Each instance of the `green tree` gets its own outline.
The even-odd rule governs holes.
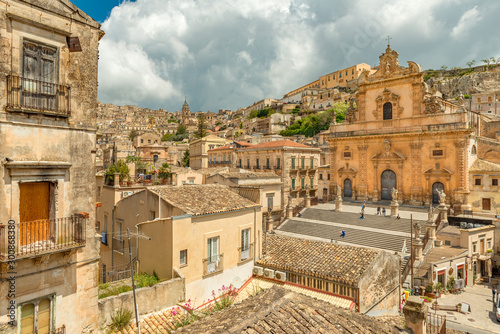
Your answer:
[[[257,117],[257,112],[258,114],[257,110],[251,110],[248,116],[247,117],[248,119],[252,119]]]
[[[168,178],[171,177],[171,168],[168,163],[164,162],[166,163],[161,164],[163,165],[159,168],[158,173],[158,177],[163,180]]]
[[[476,61],[474,60],[472,60],[466,63],[466,65],[470,68],[475,65]]]
[[[130,141],[133,141],[135,137],[139,136],[138,135],[137,131],[136,130],[132,130],[129,134],[128,137]]]
[[[119,173],[119,177],[120,183],[129,179],[129,169],[127,165],[124,161],[120,159],[114,164],[110,165],[107,169],[105,173],[105,178],[108,183],[111,182],[112,184],[114,177],[114,173]]]
[[[183,125],[179,125],[176,132],[176,135],[185,134],[186,132],[186,127]]]
[[[161,141],[169,141],[172,136],[172,134],[167,133],[163,135],[161,139]]]
[[[446,65],[442,65],[441,68],[441,70],[447,70],[448,67]]]
[[[190,165],[190,155],[189,150],[186,150],[184,153],[184,154],[181,161],[183,167],[189,167]]]
[[[194,134],[195,138],[202,138],[206,136],[206,125],[205,118],[204,114],[200,113],[200,114],[198,117],[198,128],[196,132]]]

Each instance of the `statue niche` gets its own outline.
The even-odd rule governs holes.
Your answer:
[[[373,111],[373,114],[377,120],[383,119],[385,120],[400,117],[404,109],[400,104],[400,96],[390,91],[389,89],[385,88],[381,95],[376,98],[376,110]]]

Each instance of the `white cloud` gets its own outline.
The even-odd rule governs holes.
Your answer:
[[[476,5],[475,7],[465,12],[461,17],[457,25],[452,29],[451,36],[455,39],[463,38],[465,34],[481,20],[481,15]]]
[[[472,9],[460,0],[428,0],[423,7],[421,0],[354,0],[350,1],[308,0],[138,0],[134,2],[127,1],[114,8],[102,27],[106,34],[100,44],[99,95],[100,101],[120,104],[127,103],[154,108],[163,107],[170,111],[180,110],[185,95],[193,111],[222,108],[233,109],[246,106],[265,97],[279,98],[289,91],[317,79],[320,75],[361,62],[375,65],[381,52],[385,49],[385,37],[391,34],[393,48],[400,52],[402,65],[408,60],[420,62],[424,68],[439,67],[445,63],[449,66],[464,66],[472,48],[476,58],[486,58],[498,54],[499,35],[489,33],[495,30],[500,6],[499,1],[485,1]],[[488,36],[484,41],[477,37],[482,30]],[[453,39],[450,35],[462,38]],[[481,19],[481,25],[475,24]]]

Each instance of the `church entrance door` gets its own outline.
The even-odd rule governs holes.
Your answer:
[[[384,200],[392,200],[392,195],[391,193],[393,188],[397,189],[397,185],[396,174],[391,170],[385,170],[381,175],[381,199]]]
[[[352,181],[349,179],[345,179],[344,182],[344,197],[352,197]]]
[[[444,185],[440,182],[435,182],[432,187],[432,203],[435,204],[439,204],[439,199],[440,199],[438,191],[444,191]]]

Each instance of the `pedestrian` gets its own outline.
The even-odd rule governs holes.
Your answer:
[[[381,213],[381,209],[380,204],[377,208],[377,215],[380,215]]]
[[[401,218],[399,212],[396,218],[396,219],[400,219]]]
[[[496,291],[494,287],[492,287],[493,302],[494,304],[495,302],[495,295],[497,291]]]
[[[365,208],[365,202],[364,201],[361,208],[363,212]]]
[[[340,238],[344,238],[345,236],[345,231],[342,231],[340,235]]]
[[[298,217],[301,217],[302,216],[300,212],[298,213]]]
[[[362,210],[360,214],[361,214],[361,215],[359,219],[364,219],[364,213]]]
[[[386,210],[384,206],[382,209],[382,213],[385,218],[386,215]]]

